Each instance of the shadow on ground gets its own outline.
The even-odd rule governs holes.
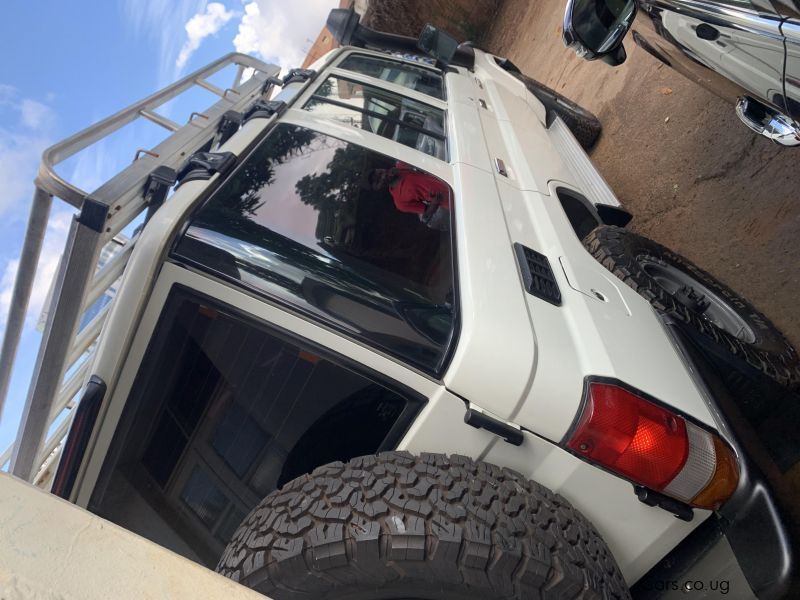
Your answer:
[[[561,29],[565,0],[504,0],[482,45],[493,53],[509,57],[521,70],[590,109],[601,119],[605,130],[591,158],[634,217],[631,228],[680,252],[747,297],[787,335],[796,347],[800,347],[800,202],[799,150],[781,148],[750,132],[737,120],[732,106],[663,65],[634,44],[625,42],[629,57],[625,64],[615,69],[603,63],[583,61],[561,43]]]

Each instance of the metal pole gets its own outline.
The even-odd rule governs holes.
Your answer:
[[[0,456],[0,472],[3,468],[10,459],[13,451],[13,445],[10,445]]]
[[[243,75],[246,67],[242,64],[238,65],[236,74],[233,82],[231,86],[235,88],[239,86],[242,80]]]
[[[51,422],[50,417],[55,396],[62,384],[65,359],[69,351],[80,314],[83,300],[88,282],[93,273],[100,235],[98,228],[82,224],[86,210],[86,205],[79,216],[73,219],[64,256],[61,262],[54,290],[54,301],[49,313],[26,401],[11,460],[10,473],[27,481],[32,481],[41,465],[37,460]],[[105,211],[96,219],[101,226],[105,220]]]
[[[52,195],[37,187],[34,194],[24,242],[18,265],[17,274],[11,300],[2,349],[0,353],[0,418],[1,418],[19,343],[24,326],[27,311],[52,204]]]

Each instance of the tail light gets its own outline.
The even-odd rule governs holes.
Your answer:
[[[100,377],[93,375],[87,384],[85,390],[77,407],[75,417],[66,440],[63,446],[61,459],[52,484],[51,493],[68,500],[73,487],[86,450],[106,392],[106,384]]]
[[[587,398],[582,412],[566,446],[590,462],[597,464],[626,479],[695,507],[716,510],[732,495],[736,488],[739,474],[737,461],[732,451],[720,437],[619,385],[592,381],[588,387]]]

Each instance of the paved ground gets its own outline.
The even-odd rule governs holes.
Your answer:
[[[732,106],[682,77],[631,43],[625,42],[629,57],[625,64],[615,69],[600,62],[586,63],[564,47],[560,37],[565,0],[505,0],[482,44],[495,54],[506,55],[523,71],[596,113],[602,122],[605,130],[591,157],[625,206],[635,215],[631,228],[680,252],[746,296],[785,332],[796,347],[800,348],[800,190],[800,150],[783,149],[748,131],[736,118]]]

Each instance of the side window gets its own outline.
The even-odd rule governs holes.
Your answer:
[[[367,55],[351,54],[344,59],[337,67],[394,83],[415,91],[426,94],[438,99],[443,99],[443,79],[440,74],[426,68],[392,60]]]
[[[275,300],[432,375],[440,376],[444,369],[457,325],[451,226],[453,199],[449,185],[431,174],[364,147],[297,126],[279,123],[273,130],[194,215],[173,253],[181,260],[213,272]]]
[[[213,569],[238,525],[262,498],[285,483],[325,463],[377,452],[408,407],[413,413],[418,403],[294,341],[289,341],[227,309],[183,291],[172,292],[132,390],[101,477],[105,483],[97,487],[90,505],[91,511]],[[359,435],[341,435],[356,423]]]
[[[381,135],[445,161],[446,156],[444,112],[439,109],[370,85],[359,83],[332,75],[319,87],[304,108],[312,113]]]

